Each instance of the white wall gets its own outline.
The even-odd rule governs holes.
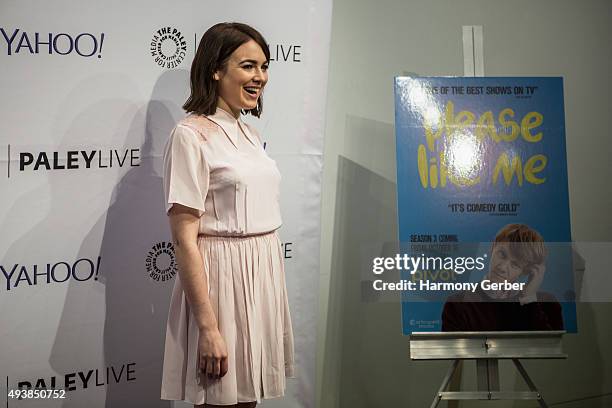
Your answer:
[[[461,29],[463,25],[482,25],[484,30],[484,59],[486,76],[564,76],[567,146],[572,230],[574,241],[612,241],[612,184],[608,179],[612,174],[610,127],[612,52],[610,47],[612,2],[605,0],[572,1],[568,0],[509,1],[493,0],[378,0],[334,0],[323,184],[322,219],[320,313],[318,338],[317,383],[319,407],[337,407],[428,406],[446,369],[447,363],[414,362],[409,361],[408,338],[400,336],[400,305],[388,303],[366,303],[361,300],[357,258],[362,244],[389,241],[396,238],[394,104],[392,76],[412,73],[420,75],[463,75]],[[612,326],[609,318],[612,308],[610,303],[579,304],[579,334],[565,336],[565,348],[570,357],[563,361],[532,362],[526,366],[549,402],[561,407],[603,407],[612,405]],[[523,387],[509,367],[502,366],[502,381],[510,386]],[[464,387],[473,387],[473,367],[464,371]],[[533,406],[508,402],[485,406]]]

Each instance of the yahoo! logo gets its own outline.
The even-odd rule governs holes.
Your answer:
[[[102,58],[102,50],[105,34],[80,33],[75,35],[66,33],[42,33],[38,32],[30,33],[21,30],[17,28],[13,30],[7,30],[3,27],[0,27],[0,33],[6,45],[6,55],[10,56],[14,54],[52,54],[67,55],[75,53],[83,57],[91,57],[95,55],[99,58]]]
[[[97,280],[101,262],[101,258],[99,255],[96,259],[81,258],[73,262],[63,261],[41,265],[36,264],[30,265],[23,265],[16,263],[11,265],[5,264],[0,264],[0,278],[4,278],[5,282],[3,286],[6,291],[14,290],[20,287],[57,283],[64,283],[70,280],[81,282],[91,280]]]

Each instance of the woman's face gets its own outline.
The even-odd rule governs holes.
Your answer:
[[[502,282],[506,280],[509,282],[515,282],[522,276],[528,264],[525,260],[514,257],[511,253],[508,243],[501,242],[495,244],[492,253],[490,261],[489,279],[494,282]]]
[[[250,110],[256,108],[258,100],[268,79],[268,62],[262,49],[254,40],[250,40],[239,47],[232,53],[226,64],[225,68],[215,72],[214,77],[218,82],[219,97],[217,106],[233,114],[236,118],[239,117],[241,110]]]

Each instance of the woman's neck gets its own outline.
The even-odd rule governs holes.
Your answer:
[[[219,108],[225,111],[236,119],[240,118],[240,110],[235,111],[220,97],[219,96],[217,104],[217,108]]]

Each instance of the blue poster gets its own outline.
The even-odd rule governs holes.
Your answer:
[[[480,282],[492,276],[513,276],[506,281],[521,284],[521,290],[506,294],[510,301],[489,305],[487,296],[503,296],[493,291],[478,299],[475,290],[466,297],[450,290],[440,291],[402,291],[402,325],[404,334],[427,331],[544,330],[564,329],[570,332],[577,332],[573,271],[571,265],[571,235],[569,209],[562,78],[552,77],[468,77],[396,77],[395,82],[395,113],[399,239],[403,250],[424,257],[428,255],[422,245],[452,245],[482,261],[482,267],[463,272],[454,265],[450,267],[424,268],[416,273],[402,272],[402,278],[432,284],[443,282]],[[528,260],[514,261],[515,246],[527,256]]]

